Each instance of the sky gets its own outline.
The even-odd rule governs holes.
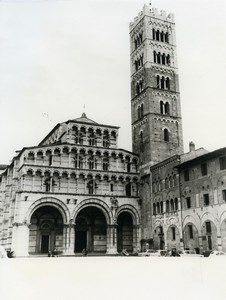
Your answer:
[[[129,24],[149,1],[131,0],[0,0],[0,127],[1,131],[0,164],[8,164],[17,150],[38,144],[52,129],[58,123],[77,118],[85,111],[87,117],[99,123],[120,126],[119,147],[131,151],[130,71]],[[226,146],[225,130],[226,126],[226,19],[226,0],[152,0],[152,7],[174,13],[176,24],[177,50],[183,124],[184,149],[187,153],[189,141],[193,141],[197,148],[203,147],[210,151]]]

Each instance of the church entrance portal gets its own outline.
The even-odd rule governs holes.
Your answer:
[[[50,235],[42,235],[41,238],[41,253],[47,253],[49,250],[49,243]]]
[[[129,252],[133,252],[133,223],[131,215],[127,212],[122,212],[119,216],[117,222],[118,225],[117,230],[117,250],[119,253],[126,249]]]
[[[106,220],[104,215],[100,209],[92,206],[82,209],[78,214],[76,218],[75,224],[75,253],[78,253],[85,249],[89,252],[101,252],[105,253],[107,249],[107,239],[106,232],[107,234],[106,225]]]
[[[39,208],[32,214],[30,223],[31,223],[30,227],[29,236],[29,253],[33,254],[44,253],[48,253],[48,251],[53,251],[56,247],[59,252],[63,252],[63,219],[60,211],[56,208],[50,205],[46,205]]]

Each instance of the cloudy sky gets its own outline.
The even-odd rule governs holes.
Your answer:
[[[100,123],[120,126],[119,147],[131,150],[130,87],[129,32],[129,23],[148,1],[133,0],[0,0],[0,124],[1,134],[0,163],[9,163],[16,151],[25,146],[36,146],[57,123],[80,117],[84,109],[88,117]],[[185,151],[188,151],[188,141],[194,141],[197,147],[204,147],[209,151],[226,146],[226,31],[226,7],[225,0],[152,0],[152,6],[175,14],[178,51],[178,57]]]

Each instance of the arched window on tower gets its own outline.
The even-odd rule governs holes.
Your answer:
[[[169,133],[168,129],[164,129],[164,140],[165,142],[169,142]]]
[[[175,198],[174,207],[176,212],[178,209],[178,200],[179,199]]]
[[[166,212],[169,212],[169,200],[167,200],[166,203]]]
[[[173,211],[174,211],[174,202],[172,198],[170,201],[170,210]]]
[[[158,215],[160,212],[160,203],[158,201],[156,206],[157,212]]]
[[[163,52],[162,59],[162,64],[165,65],[166,61],[166,57],[164,53]]]
[[[139,94],[139,83],[137,81],[136,86],[136,94]]]
[[[164,89],[165,87],[165,79],[163,75],[161,78],[161,89]]]
[[[169,43],[169,35],[167,31],[165,34],[165,42],[168,43]]]
[[[156,215],[156,205],[157,204],[153,203],[153,215]]]
[[[157,88],[160,88],[160,76],[158,74],[156,78],[157,82]]]
[[[161,54],[162,53],[158,52],[157,57],[157,63],[160,64],[161,62]]]
[[[144,141],[143,140],[143,131],[141,131],[140,134],[140,143],[142,146]]]
[[[141,109],[139,105],[137,109],[137,114],[139,120],[141,117]]]
[[[164,114],[164,105],[163,101],[160,101],[160,113],[163,114]]]
[[[161,42],[164,42],[164,32],[162,30],[161,35]]]
[[[165,108],[165,113],[166,115],[170,115],[170,106],[168,102],[166,102],[164,106]]]
[[[152,37],[154,41],[156,38],[156,33],[154,27],[152,30]]]
[[[159,41],[160,39],[160,33],[158,29],[156,32],[156,40]]]
[[[166,89],[170,90],[170,80],[168,76],[166,79]]]
[[[142,102],[140,109],[140,111],[141,119],[144,115],[144,106]]]
[[[155,50],[153,53],[154,63],[158,62],[157,61],[157,55]]]
[[[167,65],[170,65],[170,55],[168,54],[166,58],[166,61]]]

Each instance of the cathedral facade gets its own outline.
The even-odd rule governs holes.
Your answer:
[[[194,249],[200,253],[213,250],[222,250],[226,252],[226,148],[210,152],[202,148],[196,149],[191,141],[188,154],[183,152],[182,123],[176,45],[174,15],[145,6],[130,25],[131,96],[132,141],[133,147],[132,152],[118,148],[118,127],[100,124],[90,119],[84,114],[79,118],[56,125],[50,133],[37,146],[22,148],[7,167],[2,165],[0,179],[0,244],[14,252],[16,256],[23,256],[44,254],[55,249],[64,255],[76,255],[85,249],[92,253],[118,254],[125,248],[129,252],[137,252],[148,248],[159,249]]]
[[[16,256],[24,256],[48,253],[56,248],[58,252],[67,255],[73,255],[83,251],[113,254],[120,252],[125,249],[130,252],[135,252],[139,250],[141,237],[140,226],[140,204],[138,196],[138,155],[117,147],[118,127],[99,124],[89,119],[83,114],[81,118],[58,124],[36,147],[23,148],[1,176],[0,241],[5,248],[13,250]]]

